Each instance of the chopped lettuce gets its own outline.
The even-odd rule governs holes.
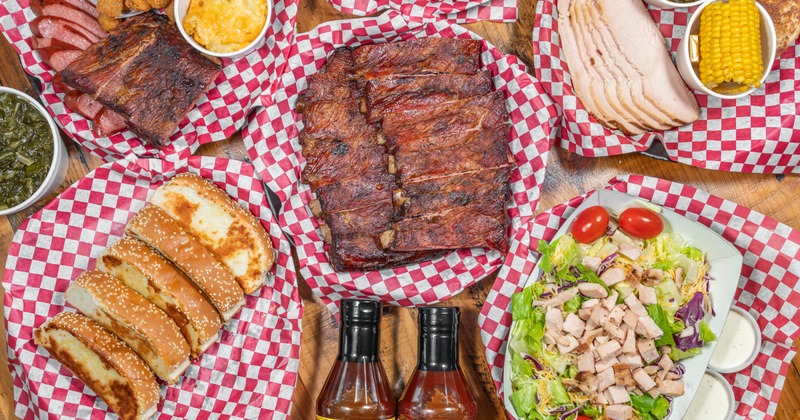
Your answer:
[[[534,409],[535,403],[535,395],[537,391],[537,387],[533,384],[520,388],[513,393],[510,398],[511,402],[514,407],[516,412],[521,416],[526,416]]]
[[[520,292],[513,295],[512,298],[511,305],[512,319],[515,320],[525,319],[529,317],[532,309],[534,287],[529,287],[524,289]]]
[[[602,281],[596,273],[584,265],[579,263],[577,266],[578,269],[581,273],[580,279],[591,283],[595,283],[601,285],[610,295],[611,291],[610,288]]]
[[[691,348],[687,351],[683,351],[677,348],[673,347],[669,354],[670,360],[677,361],[681,360],[701,354],[701,348]]]
[[[696,248],[689,246],[687,246],[682,249],[681,253],[684,255],[697,262],[704,262],[705,256],[703,252]]]
[[[705,321],[701,321],[699,325],[699,331],[700,339],[705,342],[715,341],[717,337]]]
[[[564,303],[564,312],[576,314],[580,308],[583,300],[580,294],[578,294],[572,298]]]
[[[631,393],[630,397],[632,406],[640,415],[643,420],[660,420],[666,417],[670,407],[669,401],[663,396],[659,396],[658,398],[654,398],[648,394],[640,396]]]
[[[613,286],[615,290],[619,293],[620,299],[625,299],[629,295],[635,291],[635,288],[626,281],[621,281]]]
[[[603,406],[599,405],[595,406],[590,405],[586,405],[581,409],[581,413],[590,417],[594,418],[598,418],[602,416],[603,414]]]
[[[556,378],[548,382],[548,390],[553,403],[558,405],[562,405],[570,403],[570,399],[564,386],[560,379]]]
[[[553,250],[560,239],[556,239],[550,244],[543,240],[539,240],[538,245],[537,251],[541,254],[538,264],[541,270],[546,273],[550,272],[552,268],[551,261],[551,255]]]
[[[660,347],[666,345],[675,346],[675,341],[673,334],[677,332],[673,330],[672,322],[670,322],[672,317],[667,314],[659,305],[650,305],[646,307],[648,313],[662,331],[663,335],[661,338],[655,341],[655,346]]]
[[[655,286],[656,295],[658,300],[658,304],[663,307],[666,312],[675,313],[681,306],[683,298],[675,283],[671,280],[665,280]]]

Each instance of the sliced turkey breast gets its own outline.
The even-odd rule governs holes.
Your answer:
[[[570,73],[573,89],[589,113],[604,125],[631,135],[641,134],[647,131],[664,130],[689,123],[699,118],[699,109],[696,100],[684,83],[672,62],[663,37],[642,3],[637,0],[567,0],[558,2],[558,28],[563,52]]]
[[[631,132],[627,129],[622,129],[630,134],[638,134],[660,128],[655,120],[646,114],[632,96],[632,90],[629,85],[631,81],[618,67],[619,55],[615,45],[606,42],[589,15],[593,7],[588,0],[574,0],[570,9],[570,17],[574,19],[576,31],[583,34],[587,54],[590,58],[589,64],[594,67],[601,76],[604,83],[600,85],[593,85],[593,88],[604,92],[610,103],[621,116],[627,124],[633,126],[636,130]]]
[[[642,2],[638,0],[592,0],[603,23],[607,24],[619,47],[628,60],[644,78],[646,91],[651,93],[648,97],[655,100],[656,105],[663,110],[667,110],[677,121],[686,124],[699,119],[699,107],[693,94],[689,91],[676,68],[666,47],[666,41]]]
[[[664,111],[658,108],[650,97],[645,96],[643,75],[637,72],[634,66],[628,61],[627,56],[619,53],[617,44],[607,25],[601,22],[596,9],[590,5],[586,4],[587,0],[581,0],[582,7],[579,8],[581,19],[588,27],[597,43],[602,46],[602,50],[610,52],[601,57],[618,82],[617,92],[623,100],[623,104],[628,103],[630,112],[650,130],[665,130],[680,124]]]

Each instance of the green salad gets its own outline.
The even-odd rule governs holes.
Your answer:
[[[664,232],[660,216],[650,208],[634,207],[612,219],[603,207],[593,207],[578,216],[569,233],[549,243],[542,241],[538,243],[540,277],[514,296],[511,305],[513,324],[507,354],[510,359],[512,392],[510,399],[520,419],[663,419],[670,413],[670,400],[683,394],[683,367],[678,361],[699,354],[705,342],[717,339],[704,320],[713,315],[708,294],[709,288],[708,264],[703,251],[692,246],[677,233]]]

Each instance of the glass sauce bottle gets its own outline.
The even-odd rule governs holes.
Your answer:
[[[398,404],[398,419],[475,419],[477,415],[477,405],[468,387],[464,376],[458,364],[458,342],[457,337],[459,314],[459,309],[454,307],[426,307],[419,309],[419,347],[418,365],[409,382]]]
[[[378,357],[381,310],[381,303],[377,301],[353,299],[343,299],[340,306],[340,316],[341,322],[340,333],[339,354],[318,398],[316,406],[316,419],[321,420],[365,419],[376,420],[395,419],[396,404],[388,383],[385,371]]]

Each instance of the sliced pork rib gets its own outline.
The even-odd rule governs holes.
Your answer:
[[[491,77],[486,71],[468,75],[454,74],[393,75],[374,79],[367,82],[366,89],[366,94],[368,109],[367,115],[370,122],[376,122],[380,120],[383,114],[393,111],[406,109],[453,100],[489,94],[492,90],[492,82]]]
[[[436,38],[431,37],[400,42],[362,46],[352,51],[356,66],[355,73],[356,78],[366,80],[384,76],[400,74],[441,73],[472,74],[479,72],[481,42],[467,39],[458,39]]]
[[[326,222],[321,233],[330,232],[328,254],[335,270],[371,270],[419,261],[449,250],[479,246],[507,251],[505,206],[510,196],[509,178],[513,162],[509,157],[507,142],[510,127],[503,92],[493,92],[490,74],[479,71],[480,43],[475,41],[427,38],[405,42],[339,49],[333,52],[323,70],[309,78],[309,86],[298,102],[297,110],[303,113],[304,128],[299,139],[306,161],[301,180],[311,186],[319,202],[311,205],[312,212]]]
[[[663,130],[689,123],[699,118],[699,108],[693,95],[684,84],[667,51],[665,41],[643,4],[636,0],[613,1],[605,0],[567,0],[558,3],[558,25],[563,53],[569,68],[572,87],[588,112],[604,125],[633,136],[649,131]]]
[[[150,12],[127,19],[106,37],[86,50],[61,73],[65,84],[90,96],[123,118],[129,128],[147,142],[160,148],[170,138],[200,96],[209,88],[222,68],[203,56],[186,43],[172,23],[164,16],[154,12]]]

